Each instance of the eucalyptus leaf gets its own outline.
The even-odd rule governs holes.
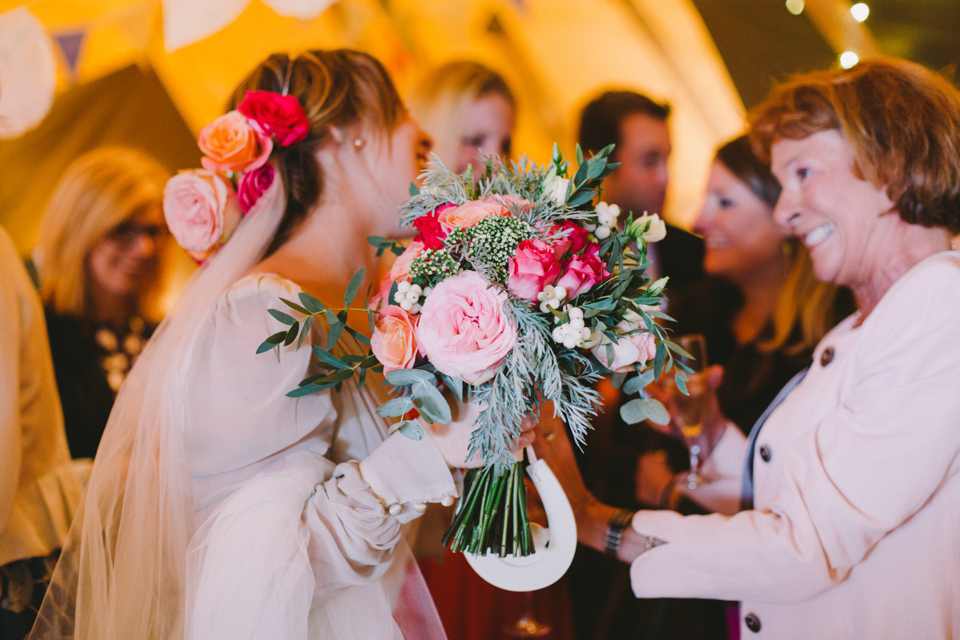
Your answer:
[[[298,321],[290,315],[276,309],[269,308],[268,311],[269,314],[282,323],[288,325],[292,325]]]
[[[288,346],[296,340],[300,326],[299,323],[295,323],[295,324],[291,326],[286,335],[284,342],[284,346]]]
[[[326,342],[326,347],[328,350],[332,350],[339,340],[345,326],[345,323],[339,321],[331,325]]]
[[[340,321],[337,315],[331,308],[327,308],[325,311],[325,318],[329,326],[332,326]]]
[[[432,384],[435,379],[434,374],[420,369],[396,369],[387,373],[385,377],[388,383],[394,386],[406,386],[420,382],[424,382],[428,381]]]
[[[690,395],[686,384],[687,378],[682,371],[677,371],[674,376],[675,383],[679,391],[685,395]]]
[[[279,334],[275,334],[271,336],[258,346],[256,353],[260,354],[265,352],[276,347],[278,343],[271,340],[276,336],[279,335],[281,336],[280,340],[281,343],[287,332],[280,332]]]
[[[421,384],[415,386],[412,396],[414,404],[423,416],[430,422],[444,424],[449,424],[452,420],[452,416],[450,407],[440,391],[435,387],[429,384]]]
[[[310,313],[318,313],[323,311],[325,307],[318,299],[304,292],[299,292],[298,297],[302,305],[308,309]]]
[[[322,361],[339,369],[349,369],[350,366],[338,358],[329,353],[328,351],[316,345],[312,345],[312,349],[315,354]]]
[[[587,189],[578,191],[570,197],[567,203],[568,206],[572,208],[588,203],[593,199],[594,195],[592,190]]]
[[[375,355],[369,355],[359,363],[358,368],[366,370],[365,369],[376,366],[379,362]]]
[[[412,409],[415,408],[413,400],[410,396],[401,396],[386,401],[377,408],[376,413],[382,417],[396,417],[403,416]]]
[[[310,329],[312,325],[313,315],[308,315],[305,319],[302,327],[300,336],[298,340],[297,346],[298,350],[303,344],[303,343],[310,332]]]
[[[620,410],[621,417],[627,424],[637,424],[646,420],[662,425],[668,424],[670,419],[669,414],[659,401],[652,399],[634,399],[623,405]]]
[[[584,162],[583,152],[579,144],[576,144],[576,154],[577,164],[581,166]]]
[[[465,384],[463,380],[457,377],[442,374],[442,380],[445,385],[455,396],[459,401],[463,401]]]
[[[419,441],[423,439],[424,433],[423,428],[415,421],[408,420],[402,422],[397,426],[397,430],[406,437],[412,440]]]
[[[611,376],[610,381],[612,386],[616,389],[620,389],[623,385],[627,375],[625,372],[616,372]]]
[[[311,312],[306,308],[287,299],[281,297],[280,300],[289,307],[301,313],[309,315]]]
[[[581,186],[586,182],[589,170],[589,166],[585,163],[580,165],[571,182],[571,184],[575,185],[575,188],[579,188]]]
[[[344,306],[349,307],[352,303],[362,283],[365,270],[365,267],[361,267],[353,276],[347,286],[344,296]]]
[[[654,381],[654,373],[652,368],[648,368],[626,381],[623,387],[624,394],[632,395],[639,392],[652,382]]]
[[[420,191],[416,183],[411,181],[408,192],[410,197],[414,197],[420,194]]]
[[[349,326],[345,325],[344,329],[359,342],[365,345],[370,346],[370,339],[366,336],[354,329]]]
[[[656,355],[654,359],[654,365],[653,367],[655,378],[658,378],[663,370],[664,362],[668,353],[663,340],[657,346]]]

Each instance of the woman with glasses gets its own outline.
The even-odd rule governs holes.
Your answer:
[[[147,154],[133,149],[102,147],[82,155],[69,166],[53,192],[41,224],[39,243],[35,256],[46,315],[57,382],[62,401],[69,448],[74,459],[94,457],[117,391],[159,320],[153,311],[161,268],[161,252],[167,233],[162,214],[162,194],[169,173]]]

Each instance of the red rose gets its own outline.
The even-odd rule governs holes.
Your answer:
[[[558,259],[569,253],[574,255],[580,253],[585,246],[589,243],[589,233],[586,229],[575,223],[566,219],[561,223],[555,223],[551,231],[553,235],[562,232],[566,233],[554,241],[554,246],[557,251]]]
[[[304,139],[309,132],[310,124],[304,111],[297,98],[293,96],[258,90],[259,91],[247,91],[237,110],[249,119],[257,123],[264,133],[271,135],[280,146],[288,146]]]
[[[423,215],[414,220],[413,225],[419,231],[414,240],[423,244],[425,248],[436,250],[443,248],[442,240],[446,237],[446,233],[439,223],[439,216],[441,212],[456,205],[449,203],[438,206],[434,211]]]
[[[244,214],[248,213],[266,190],[272,185],[275,178],[275,170],[271,164],[267,163],[254,170],[243,173],[239,182],[237,194],[241,209]]]

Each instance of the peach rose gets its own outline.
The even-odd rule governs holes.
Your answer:
[[[198,145],[205,156],[200,160],[206,170],[245,171],[258,168],[265,163],[273,148],[272,139],[238,111],[230,111],[216,119],[201,130],[198,140]]]
[[[371,349],[384,368],[384,372],[400,369],[412,368],[415,362],[418,351],[415,319],[400,307],[393,305],[388,305],[381,309],[371,340]]]
[[[423,242],[413,241],[395,261],[389,273],[389,277],[395,281],[410,281],[409,270],[412,263],[421,253],[425,248]]]
[[[655,358],[657,347],[655,337],[651,332],[644,330],[628,335],[623,334],[638,328],[636,324],[623,320],[616,326],[620,329],[617,342],[611,341],[605,334],[600,342],[590,350],[602,365],[615,372],[628,372],[634,370],[636,363],[644,364]],[[608,363],[607,352],[607,345],[611,346],[613,354],[613,361]]]
[[[455,208],[448,208],[441,212],[438,219],[441,227],[448,234],[456,228],[468,228],[473,226],[483,219],[492,215],[503,216],[510,216],[509,212],[504,205],[497,202],[487,201],[471,201]]]
[[[438,371],[475,385],[485,382],[494,376],[497,369],[516,344],[516,329],[503,310],[508,294],[496,287],[492,287],[475,271],[466,271],[441,281],[425,299],[416,330],[420,348]]]
[[[163,206],[166,223],[179,245],[198,261],[206,259],[228,238],[239,224],[242,216],[237,197],[230,182],[218,173],[206,170],[183,171],[172,178],[165,185]]]

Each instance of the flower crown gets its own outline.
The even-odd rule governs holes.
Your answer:
[[[246,92],[237,108],[219,117],[202,129],[198,138],[198,145],[204,155],[201,160],[203,168],[180,172],[169,180],[164,190],[164,212],[167,224],[178,243],[199,263],[205,261],[227,241],[242,219],[275,180],[275,170],[268,160],[275,147],[286,147],[301,141],[309,134],[310,124],[305,112],[295,96],[258,90]]]

